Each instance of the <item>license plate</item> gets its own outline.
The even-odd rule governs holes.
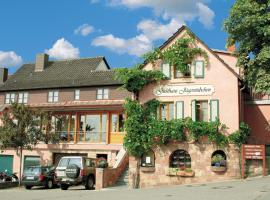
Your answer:
[[[58,171],[57,174],[57,176],[61,177],[65,176],[65,171]]]
[[[27,180],[34,180],[34,177],[26,177]]]

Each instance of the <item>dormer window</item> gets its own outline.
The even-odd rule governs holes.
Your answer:
[[[74,95],[74,99],[76,100],[80,100],[80,90],[75,90]]]
[[[48,102],[50,103],[54,102],[58,102],[59,92],[60,91],[49,91],[48,96]]]
[[[26,104],[28,101],[28,92],[22,92],[18,94],[18,103]]]
[[[161,70],[166,77],[170,79],[171,77],[171,67],[169,63],[163,62],[161,68]]]
[[[104,99],[108,99],[109,91],[109,89],[99,88],[101,89],[97,89],[97,99],[100,100]]]
[[[7,93],[5,97],[5,102],[6,104],[10,104],[14,102],[15,102],[15,93]]]

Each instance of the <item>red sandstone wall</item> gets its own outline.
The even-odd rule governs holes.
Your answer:
[[[270,119],[270,105],[264,105],[250,104],[246,104],[245,107],[244,121],[249,125],[252,131],[249,141],[250,144],[270,144],[270,131],[266,129]]]
[[[156,186],[167,185],[177,185],[181,184],[202,183],[210,182],[233,179],[240,178],[239,157],[239,150],[234,145],[230,145],[223,149],[227,157],[227,171],[224,173],[216,173],[211,170],[211,156],[214,151],[219,149],[215,145],[211,144],[204,144],[182,143],[178,143],[174,144],[170,144],[159,147],[154,150],[155,156],[155,172],[144,172],[140,171],[140,188],[152,187]],[[188,177],[170,176],[168,175],[169,167],[169,158],[172,152],[179,149],[183,149],[187,151],[190,155],[192,160],[191,163],[191,168],[195,173],[195,177]],[[129,164],[129,183],[130,187],[133,187],[135,182],[137,161],[134,157],[130,157]]]

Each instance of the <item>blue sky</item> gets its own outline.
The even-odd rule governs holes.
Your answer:
[[[227,35],[222,29],[222,23],[227,16],[234,0],[45,0],[0,0],[0,28],[1,32],[0,41],[0,66],[8,67],[11,74],[23,63],[33,62],[37,53],[48,53],[51,59],[67,59],[83,57],[105,56],[111,67],[124,67],[131,66],[140,61],[139,56],[143,53],[161,44],[179,28],[183,23],[187,25],[207,44],[212,48],[220,49],[224,49]]]

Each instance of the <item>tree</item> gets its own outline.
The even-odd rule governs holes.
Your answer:
[[[270,92],[270,0],[236,0],[233,6],[230,11],[229,17],[225,21],[224,25],[224,29],[229,33],[228,44],[229,46],[237,43],[237,49],[236,53],[238,57],[238,66],[242,67],[244,72],[244,78],[247,84],[251,87],[257,92]]]
[[[12,148],[19,152],[20,158],[19,181],[21,181],[22,155],[23,149],[27,149],[31,150],[39,141],[44,141],[44,137],[42,131],[41,117],[36,116],[41,114],[41,111],[37,112],[31,109],[27,105],[22,104],[13,103],[9,109],[3,113],[2,120],[3,125],[0,128],[0,149],[8,149]]]

